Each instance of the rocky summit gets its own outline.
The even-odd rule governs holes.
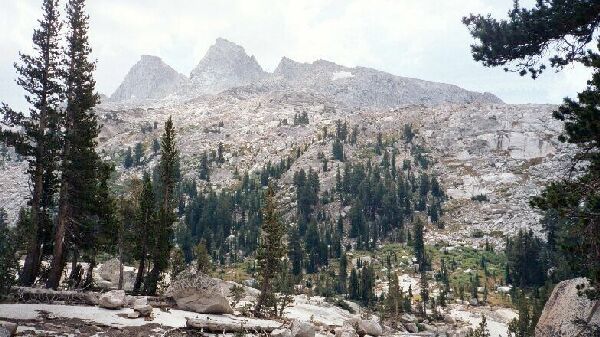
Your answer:
[[[179,73],[164,62],[159,57],[148,55],[142,55],[140,60],[131,68],[118,88],[110,97],[110,101],[123,101],[127,100],[136,101],[164,98],[175,93],[176,89],[188,81],[185,75]]]
[[[215,44],[211,46],[206,54],[195,68],[191,72],[190,77],[192,84],[192,91],[196,92],[215,93],[231,88],[245,85],[259,81],[265,78],[267,74],[261,67],[253,56],[248,56],[243,47],[222,38],[218,38]]]

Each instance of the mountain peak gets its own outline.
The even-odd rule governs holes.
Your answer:
[[[178,72],[168,65],[159,57],[151,55],[141,55],[140,60],[130,69],[122,83],[111,96],[112,101],[156,99],[163,98],[171,93],[181,84],[187,81],[186,77]]]
[[[190,73],[190,78],[195,86],[206,92],[217,92],[231,88],[248,84],[265,78],[268,75],[263,70],[256,60],[254,56],[249,56],[243,47],[223,38],[217,38],[215,44],[212,45],[194,70]]]

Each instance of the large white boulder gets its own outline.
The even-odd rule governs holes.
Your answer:
[[[357,331],[360,336],[368,335],[378,337],[376,336],[381,336],[383,333],[383,329],[381,325],[377,321],[373,320],[359,320],[357,326]]]
[[[315,337],[315,329],[313,325],[309,323],[297,320],[292,321],[291,329],[291,333],[292,337]]]
[[[585,294],[579,295],[578,285],[583,291],[589,284],[588,280],[584,278],[576,278],[569,280],[563,281],[556,285],[544,308],[535,330],[535,337],[575,336],[582,335],[586,329],[600,329],[600,301],[590,301]]]
[[[98,306],[109,309],[118,309],[123,307],[126,303],[126,296],[124,290],[113,290],[100,295],[98,302]]]
[[[195,268],[189,268],[179,274],[174,281],[172,281],[165,294],[168,297],[173,299],[179,309],[191,311],[199,313],[216,314],[232,314],[233,311],[221,285],[222,280],[215,279],[196,271]]]
[[[100,279],[95,281],[105,287],[117,287],[119,282],[120,267],[120,263],[117,258],[113,258],[103,263],[98,266],[98,275]],[[135,268],[128,266],[124,266],[123,279],[123,286],[125,290],[132,290],[135,280]]]
[[[0,330],[3,329],[7,332],[7,336],[15,336],[17,332],[18,325],[17,323],[2,321],[0,321]],[[0,332],[0,336],[2,336],[2,332]]]

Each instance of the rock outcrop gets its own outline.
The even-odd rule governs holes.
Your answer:
[[[120,263],[117,258],[113,258],[99,265],[97,274],[100,278],[99,286],[100,285],[104,284],[105,287],[109,287],[114,288],[118,287],[120,270]],[[135,279],[135,268],[130,266],[124,266],[123,277],[123,288],[128,291],[132,290],[134,285]]]
[[[544,308],[535,330],[535,337],[597,336],[600,332],[600,300],[590,301],[585,294],[580,294],[580,290],[584,290],[589,284],[587,279],[581,278],[576,278],[569,280],[563,281],[556,285]]]
[[[108,309],[119,309],[123,307],[126,303],[126,295],[124,290],[113,290],[100,295],[98,302],[98,306]]]
[[[165,296],[174,300],[178,309],[187,310],[199,313],[214,314],[233,314],[232,309],[221,284],[224,281],[216,279],[195,271],[195,268],[190,267],[178,275],[176,279],[172,281],[165,294]]]
[[[378,337],[376,336],[381,336],[383,333],[383,329],[381,325],[377,321],[373,320],[358,320],[356,332],[357,331],[360,337],[361,336],[368,335]]]
[[[315,328],[312,324],[298,320],[294,320],[292,323],[291,328],[291,336],[294,337],[315,337]]]

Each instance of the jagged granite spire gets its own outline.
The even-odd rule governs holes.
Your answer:
[[[165,63],[159,57],[148,55],[142,55],[140,60],[131,68],[122,83],[111,96],[112,101],[138,100],[153,99],[160,99],[174,93],[176,89],[188,81],[187,77],[181,74]]]
[[[254,57],[247,55],[243,47],[222,38],[218,38],[215,44],[211,46],[204,57],[190,74],[190,78],[196,90],[211,93],[219,92],[227,89],[252,83],[263,79],[269,75],[263,70]]]

